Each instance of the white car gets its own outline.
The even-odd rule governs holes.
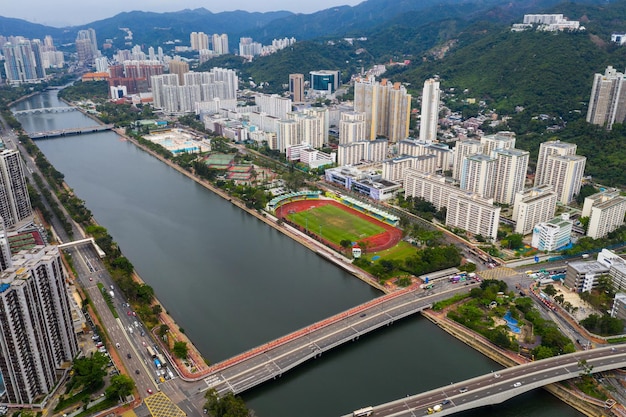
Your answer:
[[[514,387],[516,388],[521,386],[522,384],[521,382],[517,382],[513,384],[513,388]]]

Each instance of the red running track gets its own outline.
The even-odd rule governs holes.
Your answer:
[[[353,215],[375,224],[385,229],[385,232],[360,240],[368,243],[367,251],[371,253],[386,250],[396,245],[402,238],[402,233],[399,229],[338,202],[334,200],[301,200],[293,202],[286,203],[279,207],[276,212],[277,217],[283,218],[291,211],[297,212],[304,211],[309,209],[326,205],[333,205],[346,211]],[[341,251],[343,249],[327,241],[323,241],[329,246]]]

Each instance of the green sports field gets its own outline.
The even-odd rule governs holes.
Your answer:
[[[309,230],[310,232],[319,236],[321,231],[321,237],[325,240],[338,245],[345,239],[355,242],[365,238],[385,232],[384,228],[365,220],[335,206],[329,204],[295,213],[291,213],[286,216],[289,220]]]

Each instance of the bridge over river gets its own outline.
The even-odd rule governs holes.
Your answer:
[[[114,129],[114,124],[106,124],[104,125],[100,125],[84,127],[64,129],[54,130],[51,131],[35,132],[29,134],[29,137],[34,140],[37,139],[43,139],[63,136],[80,135],[78,134],[93,133],[108,130]]]
[[[35,108],[16,111],[12,111],[14,115],[41,114],[48,113],[61,113],[68,112],[77,111],[77,108],[69,106],[65,106],[63,107],[49,107]]]
[[[357,340],[360,336],[381,327],[390,325],[395,321],[414,314],[432,306],[434,302],[448,298],[458,292],[467,292],[472,286],[463,286],[435,294],[415,288],[411,288],[383,296],[314,324],[213,366],[209,370],[203,377],[181,377],[188,381],[204,379],[206,386],[200,390],[216,389],[220,395],[230,392],[237,394],[252,388],[267,380],[276,379],[289,370],[310,359],[318,357],[324,352],[344,343]]]
[[[373,417],[393,416],[398,417],[413,417],[429,415],[428,409],[440,409],[435,415],[442,417],[471,409],[503,402],[513,397],[543,386],[553,383],[577,377],[586,372],[599,372],[626,367],[626,345],[617,345],[613,347],[599,348],[550,358],[517,366],[442,387],[423,393],[407,397],[391,402],[373,407],[364,414]],[[353,417],[352,412],[343,417]]]

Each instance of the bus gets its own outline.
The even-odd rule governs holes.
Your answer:
[[[151,346],[147,346],[146,348],[147,352],[151,358],[153,358],[157,355]]]
[[[355,417],[370,416],[373,412],[373,408],[372,406],[368,406],[354,411],[352,415]]]

